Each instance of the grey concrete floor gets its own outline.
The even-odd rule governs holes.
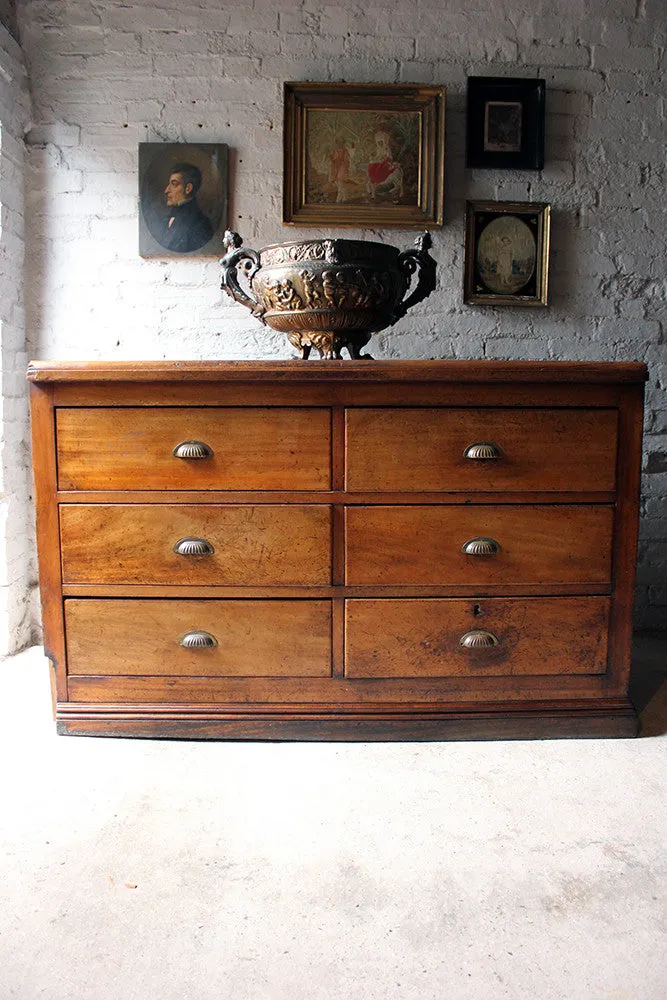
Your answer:
[[[46,662],[37,648],[0,663],[3,683],[0,950],[0,999],[34,1000],[383,1000],[414,997],[423,1000],[664,1000],[667,995],[665,880],[667,686],[664,682],[667,641],[639,643],[634,688],[648,734],[637,740],[397,744],[271,744],[144,741],[57,737],[51,720]]]

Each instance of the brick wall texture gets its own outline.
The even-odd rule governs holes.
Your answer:
[[[137,248],[137,145],[143,141],[226,142],[231,150],[230,223],[254,247],[307,234],[281,225],[282,151],[282,87],[284,80],[413,82],[436,83],[447,86],[446,225],[433,235],[439,289],[395,328],[375,339],[374,355],[391,358],[488,358],[642,360],[649,364],[637,616],[640,628],[665,628],[667,612],[667,462],[665,212],[665,68],[666,8],[663,0],[429,0],[396,0],[391,4],[286,0],[93,2],[89,0],[28,0],[20,5],[20,27],[31,86],[34,122],[29,134],[27,296],[29,352],[38,357],[250,358],[291,356],[289,346],[221,293],[215,259],[141,260]],[[465,199],[544,200],[552,205],[551,303],[548,310],[472,307],[462,305],[463,223]],[[547,162],[542,172],[468,171],[464,165],[466,78],[470,75],[543,76],[547,83]],[[355,234],[408,247],[414,233],[368,230]]]
[[[0,349],[2,360],[0,379],[2,394],[0,453],[0,655],[17,651],[32,639],[35,616],[30,607],[36,576],[33,553],[29,450],[27,440],[28,415],[25,385],[26,338],[23,291],[24,248],[24,195],[25,151],[23,138],[28,122],[29,103],[26,77],[21,49],[4,27],[0,26],[0,289]]]
[[[16,11],[16,4],[15,0],[0,0],[0,25],[4,26],[14,38],[18,38],[18,31]]]

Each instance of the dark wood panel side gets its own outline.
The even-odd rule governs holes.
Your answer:
[[[331,483],[332,491],[340,492],[345,489],[345,410],[341,406],[332,408],[331,413],[331,464],[332,476]]]
[[[57,479],[54,412],[52,404],[53,386],[30,385],[32,452],[35,490],[36,527],[44,649],[52,664],[51,681],[54,712],[56,700],[62,701],[67,698],[67,683],[63,612],[61,593],[61,570],[58,508],[56,500]]]
[[[350,716],[323,714],[304,717],[277,718],[273,716],[210,718],[125,718],[121,717],[59,718],[57,731],[63,735],[184,739],[227,739],[277,741],[285,740],[316,741],[392,741],[477,740],[498,739],[629,738],[637,736],[637,716],[628,702],[607,706],[532,710],[514,706],[501,711],[430,714]]]
[[[620,410],[618,464],[617,472],[618,494],[616,506],[613,559],[613,591],[611,611],[609,654],[610,668],[607,677],[607,689],[610,696],[627,692],[631,659],[633,612],[635,588],[641,469],[644,395],[643,386],[622,389],[622,404]]]
[[[344,636],[345,601],[341,599],[336,599],[332,601],[332,620],[331,624],[332,632],[332,678],[342,678],[344,674],[345,653]]]

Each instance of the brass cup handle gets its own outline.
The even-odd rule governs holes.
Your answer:
[[[481,461],[495,460],[501,458],[501,449],[495,443],[489,442],[478,442],[472,444],[466,448],[463,454],[466,459]]]
[[[191,557],[199,557],[211,555],[215,552],[213,545],[208,541],[204,539],[193,537],[186,537],[175,543],[173,550],[176,554]]]
[[[206,443],[195,440],[188,440],[180,443],[173,450],[173,456],[180,459],[189,460],[198,460],[212,457],[213,453],[212,449]]]
[[[491,556],[496,554],[500,551],[501,546],[494,538],[480,536],[469,540],[463,545],[461,550],[464,554],[474,556]]]
[[[182,635],[179,640],[179,645],[184,648],[188,649],[211,648],[218,646],[218,640],[210,633],[202,630],[191,630]]]
[[[472,630],[461,636],[459,641],[459,645],[467,649],[487,648],[496,647],[499,643],[499,639],[491,632],[484,630]]]

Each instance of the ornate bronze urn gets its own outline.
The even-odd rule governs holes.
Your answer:
[[[243,247],[240,235],[228,231],[223,239],[227,252],[221,261],[223,289],[237,301],[247,307],[262,323],[287,334],[288,339],[305,360],[314,347],[324,359],[339,358],[344,347],[352,358],[362,357],[360,352],[374,333],[393,325],[414,305],[427,297],[435,288],[435,262],[428,252],[431,245],[430,235],[426,232],[416,240],[414,248],[401,252],[392,246],[375,242],[340,239],[318,239],[272,245],[258,251]],[[417,285],[406,299],[412,276],[418,270]],[[248,293],[239,284],[239,271],[246,277]]]

